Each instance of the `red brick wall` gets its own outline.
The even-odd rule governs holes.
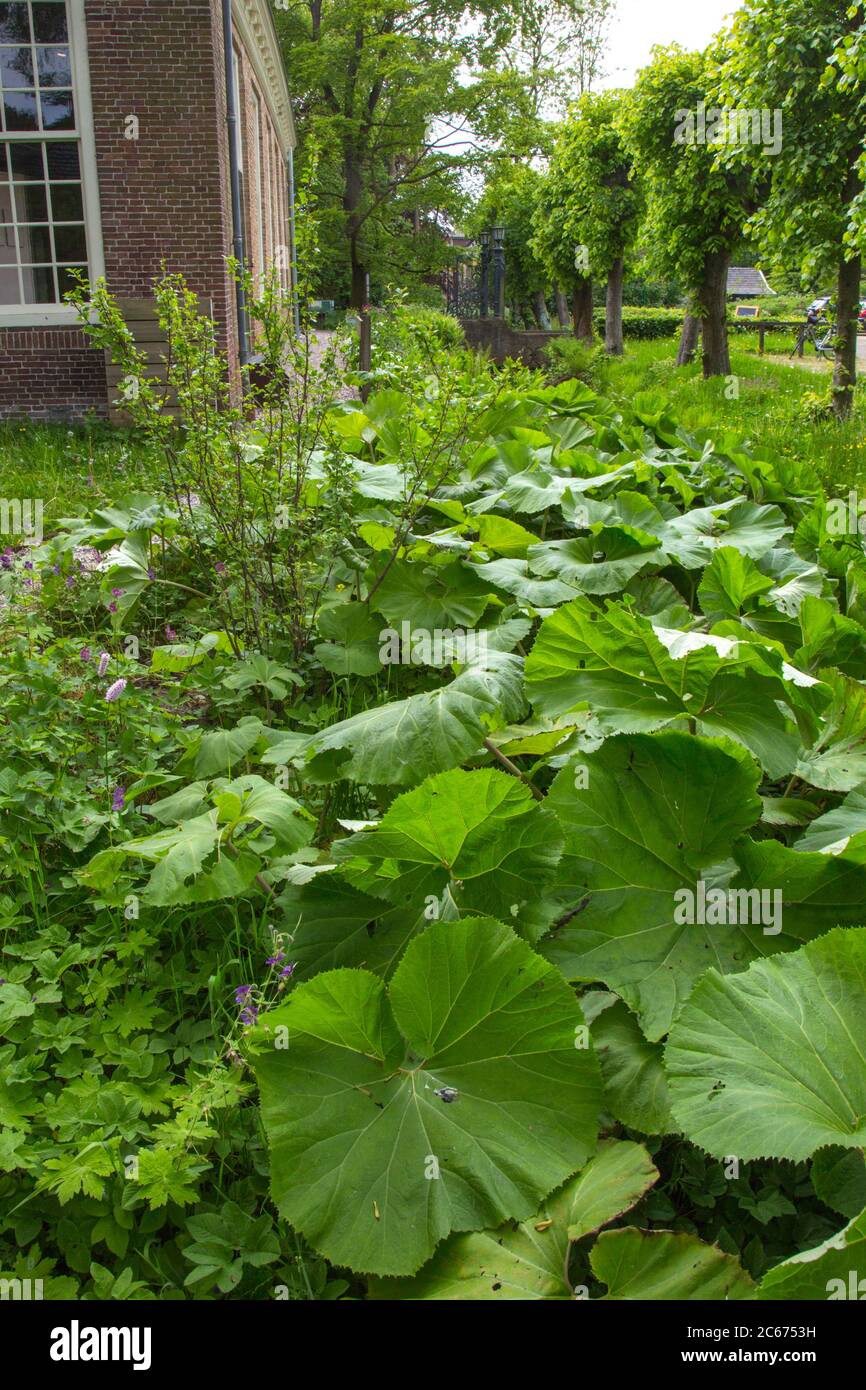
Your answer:
[[[0,329],[0,420],[23,415],[42,420],[65,420],[81,418],[91,413],[103,418],[107,416],[106,379],[103,353],[88,346],[86,335],[75,329],[60,328],[42,329]]]
[[[182,273],[194,291],[212,298],[223,349],[235,342],[233,288],[224,263],[231,243],[221,0],[87,0],[86,9],[90,70],[106,270],[109,287],[117,296],[146,297],[165,260],[168,270]],[[127,117],[138,117],[139,139],[125,139]]]

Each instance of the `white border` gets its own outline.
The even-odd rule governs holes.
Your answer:
[[[82,188],[88,257],[88,274],[91,282],[104,275],[104,255],[87,46],[87,37],[84,7],[86,0],[67,0],[73,72],[73,86],[81,161]],[[0,328],[74,327],[80,324],[76,309],[67,305],[39,307],[32,305],[12,306],[0,304]],[[50,134],[46,132],[44,137],[50,140]]]

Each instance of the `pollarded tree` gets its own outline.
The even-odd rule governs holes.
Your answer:
[[[622,128],[647,192],[651,235],[648,239],[658,271],[678,278],[689,290],[695,314],[700,318],[703,330],[703,376],[730,374],[726,316],[727,274],[733,249],[742,239],[744,225],[753,211],[761,173],[749,164],[726,168],[718,159],[717,131],[706,119],[708,115],[719,126],[714,106],[718,72],[718,51],[701,54],[673,46],[653,49],[653,61],[641,71],[622,113]]]
[[[538,187],[536,204],[532,216],[531,250],[543,266],[551,283],[571,291],[573,310],[573,329],[575,336],[589,342],[594,339],[592,281],[585,241],[585,226],[582,220],[582,211],[571,196],[570,183],[562,166],[552,162]]]
[[[582,229],[587,262],[592,276],[607,278],[605,348],[611,354],[623,353],[622,303],[625,257],[635,241],[642,206],[632,158],[623,136],[619,122],[628,94],[609,90],[600,94],[586,93],[571,107],[568,118],[559,129],[551,166],[557,188],[564,189],[574,210],[574,220]]]
[[[832,62],[835,52],[851,50],[854,76],[863,9],[847,0],[749,0],[746,8],[738,13],[730,37],[729,54],[722,73],[722,99],[740,110],[781,114],[781,146],[773,158],[770,194],[752,219],[752,230],[767,248],[796,264],[818,289],[826,277],[834,276],[838,330],[833,385],[834,410],[840,418],[850,414],[856,377],[857,316],[863,245],[857,230],[857,215],[863,199],[863,89],[857,81],[842,82]],[[752,146],[727,151],[723,160],[729,167],[753,158]]]

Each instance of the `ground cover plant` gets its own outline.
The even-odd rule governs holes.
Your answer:
[[[866,559],[856,511],[843,519],[809,459],[751,442],[735,424],[692,431],[660,388],[627,392],[489,364],[459,349],[452,330],[397,304],[382,325],[375,371],[363,379],[338,346],[316,367],[267,294],[253,305],[264,355],[296,368],[258,376],[258,418],[213,406],[225,378],[209,332],[175,278],[156,287],[187,428],[167,424],[146,381],[128,400],[155,482],[48,519],[42,543],[9,545],[0,568],[0,712],[7,755],[0,779],[0,1114],[0,1258],[5,1271],[42,1280],[49,1299],[839,1299],[866,1274]],[[137,382],[137,359],[107,296],[99,290],[100,333]]]

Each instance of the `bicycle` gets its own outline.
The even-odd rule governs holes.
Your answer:
[[[796,342],[788,357],[792,358],[796,355],[803,356],[806,343],[811,343],[820,357],[831,358],[835,353],[835,341],[837,330],[835,322],[831,322],[823,315],[809,315],[800,329]]]

